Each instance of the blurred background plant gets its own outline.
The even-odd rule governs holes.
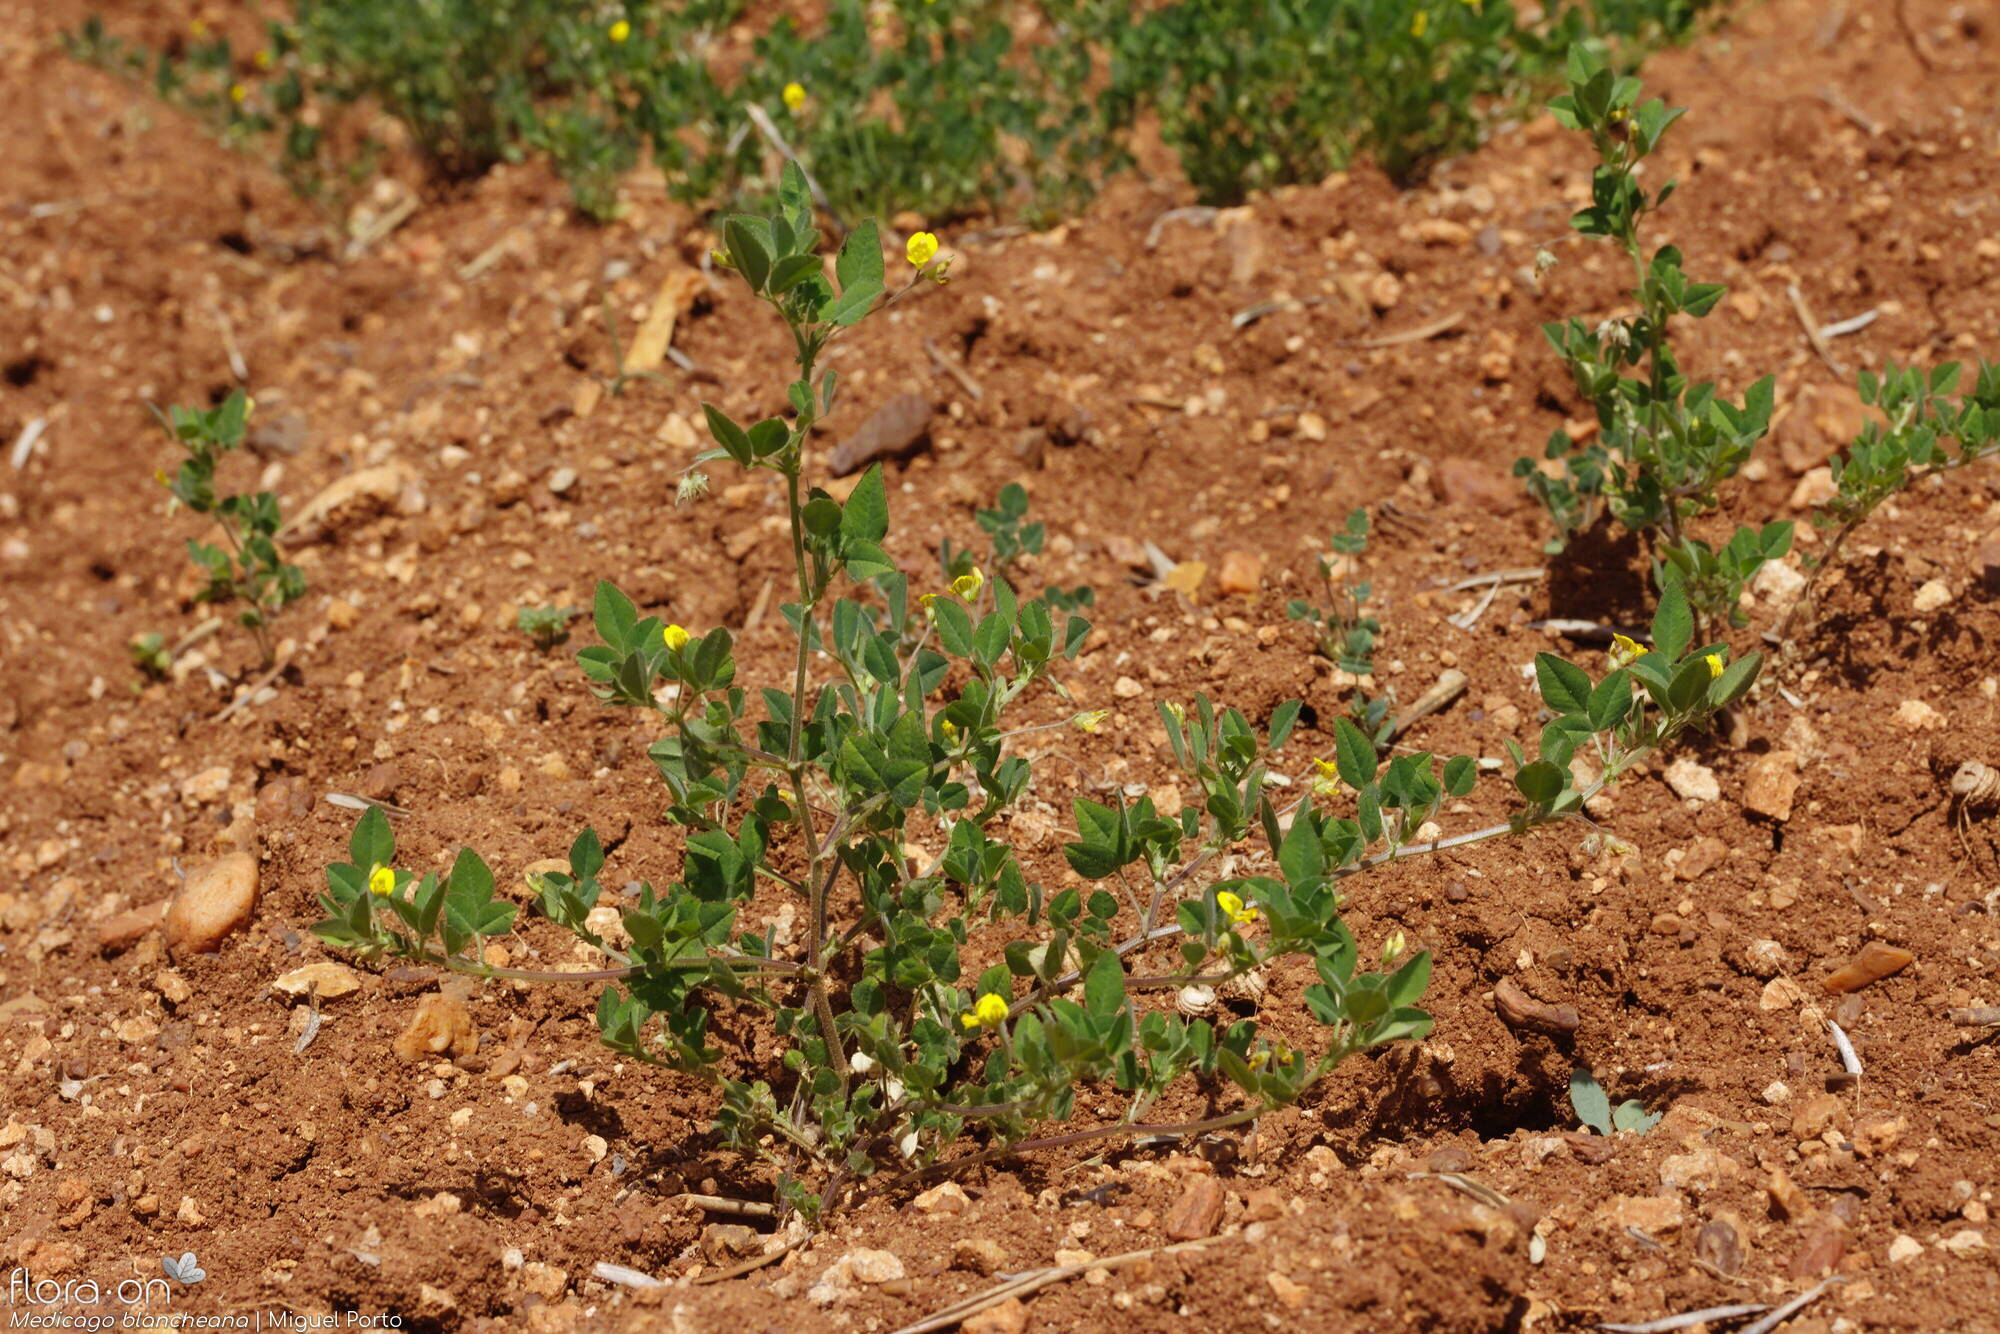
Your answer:
[[[1405,184],[1559,85],[1567,46],[1585,39],[1622,67],[1689,31],[1716,0],[1589,0],[1517,6],[1509,0],[1175,0],[1142,11],[1108,0],[842,0],[771,18],[743,0],[420,0],[296,0],[290,20],[214,33],[201,23],[155,50],[110,32],[93,16],[66,40],[73,55],[150,82],[162,98],[191,110],[231,143],[271,156],[299,192],[342,210],[392,149],[405,145],[442,186],[473,180],[499,163],[546,156],[588,218],[615,218],[623,178],[649,157],[672,195],[701,208],[766,206],[773,157],[797,157],[836,220],[886,211],[891,201],[935,223],[975,215],[1044,224],[1073,213],[1111,176],[1131,166],[1134,139],[1155,129],[1204,203],[1237,203],[1253,190],[1318,179],[1367,155]]]

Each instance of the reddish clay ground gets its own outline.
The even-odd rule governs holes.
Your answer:
[[[714,376],[590,393],[611,359],[597,304],[603,280],[628,325],[709,239],[643,189],[619,226],[580,226],[539,171],[505,170],[346,262],[278,181],[125,84],[54,53],[72,5],[1,3],[0,442],[46,417],[43,446],[0,480],[0,1090],[0,1263],[59,1281],[157,1275],[159,1255],[196,1251],[208,1277],[175,1311],[400,1313],[407,1325],[891,1330],[996,1282],[954,1262],[961,1239],[995,1241],[1001,1273],[1154,1247],[1193,1176],[1214,1175],[1225,1199],[1217,1243],[1048,1287],[986,1328],[1566,1330],[1791,1294],[1844,1277],[1787,1330],[1999,1330],[2000,1044],[1946,1021],[1948,1007],[2000,1003],[2000,828],[1990,813],[1953,833],[1942,779],[1965,758],[2000,764],[2000,608],[1974,554],[2000,524],[1993,468],[1916,490],[1878,518],[1733,732],[1682,752],[1717,776],[1718,800],[1678,799],[1655,770],[1622,786],[1601,818],[1638,856],[1595,859],[1576,826],[1415,862],[1353,888],[1350,922],[1366,948],[1398,929],[1436,953],[1431,1040],[1363,1062],[1248,1138],[1010,1162],[967,1174],[962,1212],[878,1191],[779,1264],[712,1286],[682,1280],[735,1263],[719,1221],[671,1195],[769,1191],[712,1147],[703,1087],[615,1062],[595,1044],[587,994],[491,985],[470,995],[478,1052],[406,1064],[390,1049],[435,975],[368,971],[295,1054],[308,1009],[272,982],[319,958],[313,897],[352,820],[326,792],[392,800],[411,865],[477,845],[508,882],[594,824],[623,875],[667,881],[678,856],[636,719],[594,706],[566,654],[538,655],[511,626],[517,605],[587,601],[600,576],[680,623],[743,627],[787,563],[777,494],[723,474],[703,504],[670,503],[704,395],[739,415],[777,410],[785,347],[760,309],[719,283],[681,321],[675,344]],[[1157,222],[1185,188],[1130,181],[1052,234],[959,240],[954,282],[870,326],[841,352],[842,432],[906,388],[935,398],[931,447],[893,469],[894,551],[913,572],[1009,479],[1022,481],[1054,536],[1033,580],[1096,586],[1095,645],[1068,679],[1082,703],[1119,711],[1098,738],[1061,733],[1016,835],[1038,877],[1062,884],[1061,817],[1082,783],[1175,784],[1151,702],[1206,690],[1255,717],[1300,696],[1328,723],[1344,699],[1282,606],[1310,582],[1317,545],[1352,505],[1375,513],[1382,677],[1407,702],[1453,665],[1472,686],[1409,741],[1484,756],[1538,727],[1524,664],[1553,641],[1527,623],[1549,615],[1631,620],[1641,598],[1629,551],[1580,550],[1458,630],[1465,575],[1540,563],[1545,527],[1505,470],[1579,408],[1536,325],[1619,306],[1622,265],[1576,245],[1538,286],[1527,271],[1587,182],[1583,147],[1538,119],[1402,195],[1365,170],[1209,220]],[[1730,522],[1794,515],[1794,488],[1859,420],[1851,390],[1808,347],[1784,292],[1797,283],[1820,320],[1880,311],[1834,351],[1852,367],[2000,353],[2000,48],[1976,9],[1932,0],[1832,5],[1776,0],[1646,71],[1654,90],[1691,110],[1667,156],[1684,183],[1664,222],[1694,275],[1728,280],[1733,298],[1687,334],[1691,365],[1733,391],[1775,369],[1783,422],[1727,503]],[[272,435],[229,476],[277,488],[289,512],[364,467],[386,484],[298,533],[311,593],[282,622],[290,662],[270,699],[216,719],[254,663],[243,638],[209,639],[180,680],[135,691],[124,643],[198,620],[181,541],[200,529],[146,480],[171,454],[141,407],[227,392],[226,319]],[[157,935],[101,950],[100,924],[161,897],[223,845],[257,849],[264,893],[253,923],[215,955],[169,960]],[[1578,1061],[1667,1120],[1609,1145],[1572,1134],[1565,1081]],[[906,1276],[816,1305],[809,1289],[856,1247],[893,1252]],[[1582,1016],[1566,1040],[1509,1028],[1493,1006],[1501,980]],[[1138,582],[1123,558],[1143,540],[1211,570],[1192,600]],[[1819,983],[1871,940],[1909,949],[1914,965],[1843,999]],[[1804,766],[1788,819],[1744,809],[1751,766],[1780,750]],[[776,678],[784,640],[770,617],[739,635],[740,680]],[[1851,1033],[1867,1075],[1837,1091],[1827,1016]],[[638,1295],[592,1276],[604,1261],[674,1280]],[[1279,294],[1316,300],[1234,332],[1231,314]],[[933,371],[926,338],[962,361],[984,397]],[[1282,1026],[1302,979],[1279,975],[1264,1008]],[[566,948],[539,926],[512,947],[527,958]],[[1222,591],[1223,565],[1253,570],[1253,592]],[[1329,734],[1304,727],[1295,754],[1325,753]],[[1434,337],[1368,345],[1455,315]],[[1774,624],[1766,599],[1741,644]]]

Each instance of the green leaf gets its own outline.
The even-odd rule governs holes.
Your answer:
[[[1611,1122],[1614,1129],[1643,1135],[1661,1119],[1661,1113],[1648,1113],[1641,1102],[1635,1099],[1620,1104],[1612,1113]]]
[[[1378,768],[1378,758],[1375,748],[1368,738],[1345,717],[1340,717],[1335,722],[1336,764],[1341,779],[1357,790],[1364,787],[1373,780]]]
[[[1558,714],[1588,713],[1591,685],[1587,674],[1581,669],[1547,651],[1536,654],[1535,665],[1541,693],[1548,706]]]
[[[824,304],[819,312],[819,317],[844,327],[855,325],[867,314],[874,301],[882,294],[883,289],[880,283],[861,283],[846,289],[835,299]]]
[[[718,408],[704,401],[701,405],[711,434],[721,448],[737,463],[747,466],[753,461],[754,452],[747,433],[732,419]]]
[[[387,867],[393,862],[395,848],[394,836],[387,816],[379,807],[371,806],[357,822],[351,834],[349,844],[351,862],[364,876],[375,867]]]
[[[1432,957],[1428,951],[1419,951],[1385,982],[1384,993],[1391,1007],[1396,1008],[1412,1005],[1421,998],[1428,985],[1432,969]]]
[[[1762,661],[1762,654],[1754,652],[1730,663],[1719,678],[1713,679],[1708,688],[1708,701],[1717,708],[1731,704],[1747,691],[1759,672]]]
[[[889,528],[889,517],[881,466],[877,464],[870,467],[850,494],[843,511],[840,526],[841,534],[845,539],[881,543]]]
[[[885,288],[886,278],[878,227],[874,218],[867,218],[848,235],[839,252],[836,262],[836,274],[844,294],[859,287],[871,287],[877,294]]]
[[[1123,1007],[1125,998],[1125,976],[1119,957],[1115,951],[1106,949],[1101,951],[1085,978],[1085,1010],[1095,1021],[1104,1022],[1114,1018]]]
[[[1587,1066],[1574,1067],[1569,1086],[1571,1103],[1581,1122],[1607,1136],[1611,1134],[1610,1106],[1607,1096]]]
[[[1685,652],[1693,630],[1692,617],[1684,591],[1677,584],[1666,589],[1659,600],[1652,623],[1652,637],[1656,649],[1670,660],[1677,660]]]
[[[1514,781],[1517,788],[1525,798],[1532,802],[1546,804],[1554,801],[1563,791],[1566,781],[1563,769],[1547,760],[1537,760],[1520,768],[1515,775]]]
[[[1269,749],[1275,751],[1281,748],[1289,737],[1299,716],[1302,706],[1301,701],[1286,701],[1279,704],[1273,712],[1269,728]]]
[[[596,588],[594,608],[594,619],[598,633],[608,647],[622,655],[640,647],[632,642],[634,628],[638,620],[636,609],[631,601],[609,581],[600,581]]]
[[[1624,718],[1630,707],[1631,697],[1630,676],[1623,668],[1611,673],[1590,692],[1586,711],[1594,730],[1603,731],[1613,728]]]
[[[1443,781],[1446,792],[1454,798],[1467,796],[1473,791],[1477,780],[1477,765],[1471,757],[1460,755],[1447,760],[1443,770]]]
[[[939,642],[947,653],[956,658],[970,657],[973,651],[973,627],[965,607],[950,595],[939,594],[931,604],[939,634]]]
[[[734,217],[724,223],[724,238],[730,258],[754,291],[763,292],[769,277],[772,263],[772,257],[746,218]]]

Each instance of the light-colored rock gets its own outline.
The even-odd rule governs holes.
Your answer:
[[[290,526],[299,529],[321,520],[331,521],[370,509],[388,506],[397,500],[406,484],[415,481],[413,472],[404,464],[391,462],[359,470],[336,480],[309,501],[292,517]]]
[[[1799,511],[1810,509],[1831,499],[1838,494],[1838,489],[1833,480],[1830,467],[1822,465],[1808,469],[1800,478],[1788,499],[1789,508]]]
[[[1266,1276],[1266,1283],[1283,1307],[1295,1312],[1302,1309],[1311,1295],[1308,1288],[1276,1270],[1271,1270]]]
[[[561,1299],[568,1286],[569,1278],[567,1271],[544,1262],[534,1261],[523,1264],[520,1271],[522,1285],[529,1292],[540,1296],[547,1301],[553,1302]]]
[[[212,766],[189,777],[180,784],[180,794],[184,803],[194,806],[207,805],[219,800],[226,795],[231,779],[231,769],[227,766]]]
[[[1711,802],[1720,799],[1721,793],[1719,781],[1714,771],[1685,757],[1676,760],[1665,769],[1664,777],[1671,790],[1683,799]]]
[[[1682,1202],[1678,1196],[1628,1196],[1613,1197],[1597,1210],[1593,1217],[1601,1225],[1620,1231],[1627,1227],[1636,1227],[1650,1235],[1657,1235],[1680,1228],[1685,1218]]]
[[[1787,1084],[1780,1080],[1774,1080],[1763,1089],[1760,1095],[1765,1103],[1775,1106],[1783,1103],[1790,1098],[1790,1090]]]
[[[997,1305],[977,1313],[964,1321],[961,1327],[965,1334],[1024,1334],[1028,1327],[1029,1319],[1027,1307],[1016,1297],[1010,1297]]]
[[[1224,555],[1218,573],[1218,590],[1225,594],[1248,594],[1256,592],[1261,583],[1264,569],[1264,559],[1255,553],[1243,551],[1230,551]]]
[[[1683,1154],[1670,1156],[1662,1161],[1659,1171],[1659,1179],[1664,1187],[1703,1195],[1736,1175],[1739,1169],[1735,1161],[1707,1145],[1700,1145]]]
[[[1915,595],[1913,603],[1914,609],[1920,614],[1928,614],[1937,610],[1953,601],[1953,595],[1948,585],[1941,580],[1931,579],[1920,586]]]
[[[192,999],[193,993],[191,986],[181,974],[169,969],[163,969],[154,978],[154,988],[168,1004],[178,1006]]]
[[[1776,560],[1763,563],[1751,580],[1750,589],[1758,599],[1780,613],[1790,610],[1806,586],[1806,577],[1788,560]]]
[[[1789,820],[1795,795],[1801,780],[1797,755],[1791,751],[1777,750],[1758,757],[1747,767],[1744,784],[1743,805],[1751,812],[1781,822]]]
[[[166,945],[174,957],[217,952],[224,938],[248,924],[256,906],[259,892],[259,869],[256,857],[245,851],[226,855],[188,875],[168,904],[164,921]]]
[[[1887,1248],[1887,1262],[1892,1265],[1906,1263],[1922,1255],[1924,1251],[1923,1244],[1907,1234],[1898,1234]]]
[[[995,1239],[983,1237],[961,1238],[954,1242],[952,1252],[952,1267],[984,1276],[997,1272],[1006,1262],[1005,1248]]]
[[[1791,1008],[1802,1002],[1804,994],[1799,985],[1789,977],[1779,976],[1773,978],[1765,984],[1760,995],[1759,1004],[1761,1011],[1770,1012]]]
[[[1927,702],[1917,699],[1906,699],[1899,704],[1893,715],[1893,722],[1908,730],[1937,730],[1947,722],[1943,714]]]
[[[407,1062],[423,1061],[441,1055],[467,1055],[477,1051],[479,1040],[477,1029],[463,1000],[454,995],[434,994],[423,998],[405,1030],[393,1042],[393,1050],[398,1057]]]
[[[1966,1258],[1986,1250],[1987,1243],[1982,1233],[1974,1229],[1964,1229],[1942,1240],[1939,1244],[1942,1248],[1955,1256]]]
[[[961,1213],[971,1207],[971,1199],[957,1183],[948,1181],[921,1193],[913,1199],[912,1204],[917,1211],[927,1214],[951,1215]]]
[[[899,1257],[892,1252],[879,1249],[858,1248],[847,1256],[851,1275],[860,1282],[878,1284],[904,1278],[906,1274],[905,1267]]]
[[[294,996],[317,995],[322,1001],[350,994],[358,990],[361,984],[359,975],[346,965],[330,961],[319,961],[287,972],[273,981],[273,988]]]

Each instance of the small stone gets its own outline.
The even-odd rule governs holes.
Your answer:
[[[419,1313],[435,1321],[456,1311],[456,1301],[454,1295],[448,1290],[420,1283],[419,1288]]]
[[[578,475],[575,469],[567,466],[555,469],[550,475],[547,484],[549,491],[559,496],[566,495],[576,486]]]
[[[994,1238],[976,1238],[960,1238],[954,1242],[952,1250],[952,1267],[985,1276],[995,1273],[1006,1263],[1006,1251]]]
[[[1295,1312],[1303,1309],[1310,1294],[1309,1288],[1274,1270],[1266,1274],[1266,1283],[1282,1305]]]
[[[1738,1163],[1704,1143],[1685,1154],[1670,1156],[1663,1160],[1659,1169],[1659,1178],[1663,1187],[1699,1194],[1705,1194],[1738,1173]]]
[[[344,600],[335,599],[328,606],[325,613],[327,623],[332,629],[342,631],[350,629],[357,623],[359,614],[356,608]]]
[[[1264,559],[1255,553],[1240,551],[1230,551],[1224,555],[1218,573],[1218,590],[1225,594],[1249,594],[1257,591],[1261,583],[1264,567]]]
[[[1811,1096],[1802,1102],[1794,1115],[1792,1123],[1792,1137],[1802,1142],[1819,1138],[1824,1131],[1845,1121],[1847,1116],[1845,1104],[1837,1094],[1822,1093]]]
[[[856,472],[875,459],[908,455],[928,440],[934,409],[929,398],[913,393],[904,393],[891,398],[866,419],[852,435],[838,444],[829,457],[830,470],[836,478]]]
[[[1772,1168],[1766,1182],[1765,1190],[1772,1207],[1783,1217],[1795,1220],[1801,1220],[1809,1217],[1815,1212],[1804,1193],[1781,1167]]]
[[[1813,1228],[1789,1267],[1789,1274],[1795,1278],[1816,1278],[1832,1273],[1838,1266],[1846,1251],[1846,1228],[1838,1219],[1829,1217]]]
[[[860,1248],[848,1254],[849,1270],[853,1278],[863,1283],[878,1284],[905,1277],[906,1271],[900,1258],[890,1251],[877,1249]]]
[[[462,1198],[449,1192],[438,1192],[429,1198],[419,1202],[411,1210],[413,1216],[426,1219],[434,1219],[457,1214],[462,1211]]]
[[[1685,924],[1682,918],[1672,913],[1660,913],[1654,915],[1649,924],[1649,929],[1652,934],[1663,936],[1678,936]]]
[[[1666,782],[1675,795],[1683,799],[1710,802],[1718,800],[1722,796],[1719,781],[1713,770],[1684,757],[1676,760],[1666,768],[1664,775]]]
[[[1982,1233],[1974,1229],[1964,1229],[1939,1242],[1940,1247],[1955,1256],[1965,1258],[1987,1249],[1987,1243]]]
[[[1786,970],[1789,962],[1788,954],[1780,943],[1769,938],[1761,938],[1752,941],[1743,949],[1742,964],[1745,971],[1756,977],[1768,979]]]
[[[1727,843],[1715,836],[1704,836],[1694,840],[1685,850],[1681,860],[1674,866],[1674,875],[1682,881],[1697,881],[1721,864],[1727,857],[1729,848]]]
[[[916,1196],[912,1202],[912,1207],[925,1214],[953,1215],[962,1213],[971,1207],[971,1199],[956,1182],[945,1182]]]
[[[1920,614],[1930,614],[1953,601],[1953,595],[1948,585],[1941,580],[1931,579],[1920,586],[1915,595],[1913,602],[1914,610]]]
[[[236,851],[188,875],[169,902],[164,919],[166,945],[175,958],[218,951],[225,937],[247,925],[256,907],[259,891],[259,868],[255,855]]]
[[[1795,605],[1807,582],[1806,577],[1789,560],[1765,561],[1751,581],[1750,588],[1754,595],[1778,613],[1786,613]]]
[[[517,767],[504,766],[496,774],[496,782],[501,792],[508,794],[518,793],[522,789],[523,775]]]
[[[571,770],[566,760],[560,754],[550,753],[537,763],[537,771],[543,776],[558,780],[567,780],[571,775]]]
[[[1251,1190],[1245,1198],[1245,1209],[1243,1217],[1244,1222],[1270,1221],[1282,1218],[1287,1203],[1284,1194],[1278,1187],[1268,1186]],[[1437,1154],[1433,1154],[1431,1161],[1433,1171],[1452,1170],[1462,1170],[1437,1167]]]
[[[1830,467],[1822,465],[1810,468],[1799,479],[1788,499],[1789,508],[1801,511],[1814,508],[1833,498],[1839,491],[1833,480]]]
[[[1743,804],[1751,812],[1781,822],[1789,820],[1795,795],[1801,781],[1797,755],[1791,751],[1779,750],[1760,756],[1749,765],[1745,776]]]
[[[1205,561],[1191,560],[1177,563],[1160,581],[1163,587],[1181,594],[1193,602],[1198,601],[1198,594],[1207,575],[1208,567]]]
[[[1483,513],[1504,513],[1517,507],[1526,497],[1525,489],[1503,469],[1482,459],[1449,455],[1436,460],[1431,476],[1431,487],[1439,502]]]
[[[1615,1230],[1634,1227],[1655,1236],[1678,1229],[1684,1222],[1684,1209],[1679,1196],[1614,1196],[1592,1215],[1598,1223]]]
[[[206,1221],[192,1196],[183,1195],[176,1210],[176,1221],[187,1226],[202,1226]]]
[[[1696,1255],[1714,1269],[1726,1275],[1735,1275],[1741,1271],[1744,1257],[1740,1229],[1730,1219],[1718,1217],[1704,1224],[1697,1234]]]
[[[321,961],[295,969],[276,978],[272,984],[274,988],[294,996],[316,995],[321,1001],[350,994],[358,990],[361,984],[359,975],[352,969],[337,962]]]
[[[608,1142],[602,1135],[591,1134],[583,1137],[580,1146],[585,1155],[594,1163],[603,1161],[608,1153]]]
[[[180,786],[180,795],[185,804],[196,806],[211,804],[226,795],[231,777],[231,769],[226,766],[216,766],[204,770],[184,780]]]
[[[1194,1240],[1211,1236],[1220,1221],[1225,1201],[1225,1191],[1220,1182],[1212,1176],[1202,1175],[1191,1179],[1167,1214],[1165,1229],[1168,1236],[1176,1240]]]
[[[1129,676],[1121,676],[1114,681],[1112,689],[1114,696],[1123,699],[1137,698],[1144,693],[1144,688],[1137,680]]]
[[[1790,1098],[1790,1090],[1787,1084],[1780,1080],[1774,1080],[1763,1089],[1760,1095],[1764,1102],[1774,1106],[1779,1105]]]
[[[1946,720],[1943,714],[1927,702],[1916,699],[1906,699],[1900,703],[1892,716],[1892,721],[1909,731],[1934,730],[1944,726]]]
[[[395,1054],[406,1062],[426,1061],[438,1055],[469,1055],[477,1050],[479,1040],[477,1029],[463,1000],[453,995],[435,994],[422,998],[406,1029],[392,1043]]]
[[[1878,941],[1870,941],[1850,962],[1827,977],[1821,985],[1830,994],[1842,994],[1854,991],[1899,972],[1915,961],[1913,952]]]
[[[1852,1140],[1858,1153],[1864,1157],[1876,1157],[1891,1151],[1910,1127],[1906,1117],[1887,1113],[1874,1113],[1856,1122]]]
[[[977,1313],[964,1321],[960,1327],[966,1334],[1025,1334],[1029,1320],[1027,1308],[1017,1297],[1009,1297],[998,1305]]]
[[[192,988],[182,975],[172,970],[161,970],[154,979],[154,987],[166,1002],[175,1006],[184,1004],[192,998]]]
[[[525,1290],[550,1302],[559,1301],[568,1288],[569,1276],[567,1271],[537,1260],[523,1264],[520,1268],[521,1281]]]
[[[1887,1262],[1892,1265],[1907,1263],[1922,1255],[1924,1250],[1923,1244],[1907,1234],[1898,1234],[1887,1247]]]

